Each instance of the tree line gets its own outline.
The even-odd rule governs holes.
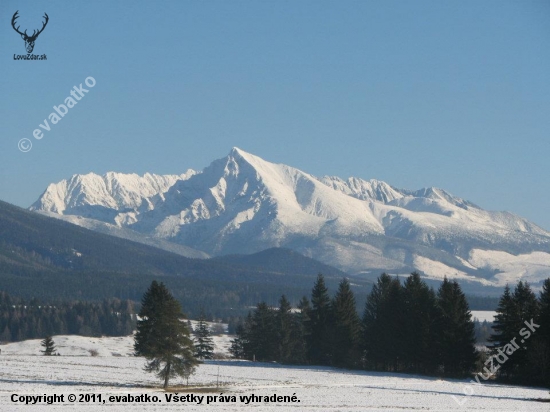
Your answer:
[[[48,303],[33,299],[27,300],[13,297],[4,292],[0,292],[0,342],[12,342],[33,339],[43,338],[54,335],[76,334],[86,336],[125,336],[131,334],[135,327],[135,316],[132,302],[115,299],[106,299],[101,302],[61,301]]]
[[[358,314],[354,295],[346,278],[342,280],[335,295],[331,298],[322,275],[318,276],[311,293],[311,299],[303,297],[296,310],[292,310],[287,298],[283,295],[277,308],[272,308],[261,302],[237,328],[237,337],[232,341],[231,352],[237,358],[262,361],[274,361],[290,364],[310,364],[393,372],[419,373],[462,378],[475,371],[483,356],[476,350],[474,325],[467,300],[458,283],[445,278],[436,292],[428,286],[417,273],[413,273],[403,282],[386,274],[381,275],[368,296],[362,316]],[[549,278],[539,301],[532,292],[527,294],[528,285],[520,284],[515,304],[508,303],[505,293],[499,306],[499,313],[494,340],[498,344],[505,343],[512,332],[518,334],[525,316],[533,316],[542,323],[549,324],[548,299]],[[548,330],[541,327],[539,338],[531,340],[530,345],[548,358]],[[501,371],[509,376],[518,373],[523,360],[519,358]],[[519,304],[526,296],[530,303]],[[538,364],[539,370],[549,367]],[[515,317],[507,313],[514,309]]]
[[[491,337],[491,357],[486,360],[484,370],[485,376],[497,374],[502,379],[513,382],[531,384],[545,384],[550,386],[550,278],[543,283],[542,292],[538,298],[527,283],[521,281],[515,286],[513,293],[507,285],[500,300],[493,327],[494,333]]]

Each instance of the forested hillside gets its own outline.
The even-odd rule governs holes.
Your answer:
[[[135,312],[132,302],[115,299],[107,299],[99,303],[72,301],[41,302],[37,299],[26,300],[10,296],[9,294],[0,291],[0,342],[4,343],[12,341],[41,338],[54,335],[76,334],[86,336],[125,336],[131,334],[135,327]]]
[[[101,300],[111,297],[139,301],[143,292],[153,280],[161,278],[183,304],[184,309],[189,315],[198,314],[200,307],[208,307],[211,314],[217,316],[246,313],[247,307],[256,305],[260,300],[275,304],[281,294],[285,293],[295,302],[306,293],[317,268],[323,268],[328,282],[336,285],[343,272],[292,252],[292,265],[275,268],[271,265],[264,267],[255,263],[251,266],[244,262],[191,259],[155,248],[91,231],[68,223],[27,211],[4,202],[0,202],[0,289],[13,295],[27,299]],[[362,294],[359,290],[369,282],[357,280],[357,290],[360,295],[366,295],[367,288]],[[278,258],[284,263],[289,251],[278,252]]]

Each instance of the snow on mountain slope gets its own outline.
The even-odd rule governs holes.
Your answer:
[[[428,277],[439,279],[444,275],[485,285],[499,285],[530,273],[537,273],[533,280],[541,278],[543,272],[550,273],[550,233],[520,217],[507,212],[488,212],[466,200],[456,197],[441,189],[429,188],[413,191],[396,189],[382,181],[351,178],[344,180],[334,176],[319,178],[289,166],[271,163],[234,147],[227,156],[214,162],[199,173],[191,171],[182,176],[126,175],[110,173],[102,177],[94,175],[74,176],[70,180],[51,185],[31,209],[83,216],[200,250],[212,255],[256,252],[272,247],[287,247],[331,265],[353,273],[387,270],[395,273],[420,270]],[[515,257],[539,252],[536,259],[519,259],[526,267],[506,260],[483,258],[473,250],[486,251],[491,257],[494,250]]]
[[[515,283],[519,278],[532,284],[537,284],[550,277],[549,263],[550,261],[550,253],[538,252],[534,252],[526,254],[515,255],[501,251],[496,251],[473,249],[470,253],[470,262],[478,267],[498,272],[495,276],[500,284],[511,283]]]
[[[140,220],[130,227],[135,230],[148,233],[153,232],[156,236],[173,240],[215,254],[240,253],[252,253],[269,247],[285,245],[290,239],[305,238],[313,239],[326,236],[349,237],[362,236],[366,233],[383,233],[383,227],[373,216],[367,203],[331,189],[309,174],[284,165],[275,165],[235,148],[227,157],[214,162],[201,173],[187,180],[177,182],[165,195],[165,199],[152,210],[142,215]]]
[[[356,198],[363,200],[376,200],[384,203],[388,203],[396,199],[402,198],[404,195],[403,193],[384,182],[373,179],[366,181],[359,178],[351,177],[347,180],[332,176],[326,176],[320,179],[321,182],[334,189]]]
[[[207,259],[211,257],[204,252],[182,245],[159,238],[137,232],[123,227],[93,219],[72,215],[60,215],[52,212],[38,211],[38,212],[47,216],[59,219],[73,224],[79,226],[105,234],[155,247],[190,258],[203,259]]]
[[[30,210],[48,211],[59,214],[70,214],[86,216],[121,225],[135,221],[135,214],[142,210],[147,210],[152,206],[148,198],[156,195],[160,196],[178,180],[184,180],[195,174],[190,168],[186,173],[179,175],[157,175],[147,173],[143,176],[110,172],[102,176],[92,173],[81,175],[75,175],[68,179],[54,184],[50,184],[39,200],[31,206]],[[113,213],[115,211],[122,213]]]

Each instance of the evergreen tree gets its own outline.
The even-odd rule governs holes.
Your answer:
[[[311,332],[309,338],[309,356],[311,363],[319,365],[330,365],[332,360],[332,348],[333,334],[331,330],[332,318],[332,310],[331,303],[327,288],[325,284],[323,275],[319,274],[313,288],[312,292],[310,318]]]
[[[496,312],[493,328],[494,332],[488,341],[493,342],[492,349],[495,349],[506,344],[512,340],[517,332],[513,321],[514,305],[514,301],[509,286],[506,284],[503,294],[500,299]]]
[[[401,361],[404,357],[405,346],[409,343],[405,340],[405,317],[403,297],[403,289],[398,278],[392,278],[384,272],[378,279],[367,299],[362,324],[362,346],[364,350],[365,366],[370,369],[388,371],[401,371]]]
[[[247,335],[244,324],[238,324],[236,328],[236,337],[231,341],[231,345],[229,351],[235,359],[246,359],[248,355],[246,350],[249,345]]]
[[[405,325],[405,340],[407,343],[404,354],[405,370],[424,373],[433,373],[437,367],[437,349],[437,331],[434,323],[438,317],[438,310],[434,291],[428,287],[417,272],[413,272],[406,280],[403,287],[404,309],[406,315],[407,321]]]
[[[307,347],[305,341],[306,337],[305,333],[303,313],[292,313],[292,309],[290,304],[285,295],[280,298],[279,309],[275,315],[277,347],[277,353],[276,361],[288,364],[303,364],[307,362]]]
[[[213,340],[210,332],[205,321],[204,314],[202,310],[199,319],[198,324],[194,332],[195,340],[195,346],[194,344],[195,351],[194,356],[199,359],[212,359],[213,355],[214,346],[213,345]]]
[[[516,316],[518,320],[522,323],[525,321],[529,321],[538,317],[539,311],[539,304],[537,299],[529,284],[525,282],[520,281],[516,287],[514,293],[513,298],[516,304],[516,308],[517,312]]]
[[[247,337],[248,341],[245,350],[248,356],[258,361],[274,361],[277,357],[277,333],[275,313],[265,302],[261,302],[257,306],[250,319],[251,324],[248,328],[249,332]]]
[[[277,348],[277,361],[284,363],[291,363],[295,343],[294,339],[295,339],[293,316],[291,312],[291,306],[285,295],[282,295],[279,304],[279,309],[276,316]]]
[[[357,313],[355,297],[350,287],[349,281],[345,278],[340,282],[338,291],[333,300],[332,306],[334,311],[334,326],[335,337],[332,350],[334,365],[342,367],[358,367],[360,359],[359,349],[360,329],[361,325],[359,317]]]
[[[510,363],[510,369],[514,368],[513,374],[517,375],[516,380],[528,383],[534,383],[537,367],[529,362],[530,355],[534,353],[533,346],[536,346],[538,330],[532,331],[526,327],[526,322],[529,324],[539,318],[539,303],[534,293],[527,282],[519,281],[514,291],[513,297],[515,305],[516,312],[513,320],[517,323],[516,335],[518,340],[520,340],[519,349],[511,354],[509,359],[506,363]],[[528,332],[529,336],[523,335],[522,330]]]
[[[459,285],[456,281],[451,282],[445,277],[437,293],[437,303],[440,309],[440,318],[437,327],[439,350],[439,358],[444,370],[445,375],[450,376],[465,376],[474,369],[476,358],[474,325],[466,298]]]
[[[41,351],[45,356],[50,356],[55,355],[55,344],[51,336],[48,336],[41,341],[41,346],[45,349]]]
[[[519,281],[513,293],[506,287],[498,307],[493,328],[495,332],[491,337],[493,355],[498,355],[506,360],[499,367],[499,376],[508,379],[529,381],[532,377],[532,373],[529,369],[528,357],[529,349],[535,340],[530,338],[531,332],[527,330],[525,322],[538,319],[539,309],[536,297],[527,283]],[[529,336],[520,335],[522,330],[528,331]],[[521,345],[517,340],[522,339]]]
[[[296,351],[294,356],[295,360],[295,363],[309,363],[309,355],[310,351],[309,346],[311,331],[311,310],[310,303],[306,296],[303,296],[298,305],[299,312],[296,318],[297,325],[298,343],[295,349]]]
[[[542,290],[539,301],[539,315],[536,323],[541,326],[534,337],[532,354],[529,359],[532,369],[535,373],[537,383],[545,384],[550,387],[550,277],[544,281]]]
[[[193,355],[193,344],[185,323],[181,321],[184,316],[178,303],[163,284],[154,281],[143,296],[141,309],[139,315],[141,319],[138,323],[134,346],[136,356],[144,356],[147,360],[145,370],[149,372],[156,372],[159,377],[164,380],[164,388],[168,388],[169,378],[176,376],[187,376],[194,371],[197,362]]]

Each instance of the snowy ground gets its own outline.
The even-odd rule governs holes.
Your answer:
[[[104,357],[132,357],[134,340],[133,336],[119,337],[108,337],[96,338],[71,335],[65,336],[55,336],[54,339],[56,350],[61,356],[91,356],[91,351],[97,352],[97,356]],[[37,339],[0,345],[1,355],[25,355],[34,356],[41,355],[41,350],[43,349],[40,345],[41,340]],[[230,357],[229,350],[233,336],[227,335],[213,335],[214,348],[214,353],[226,357]]]
[[[494,319],[496,315],[496,311],[471,311],[472,317],[473,319],[477,319],[480,323],[486,321],[490,323],[494,322]]]
[[[548,390],[500,385],[467,385],[466,381],[449,380],[394,374],[338,370],[318,367],[286,367],[275,364],[266,364],[236,361],[214,361],[201,365],[190,381],[190,386],[208,386],[213,392],[201,392],[191,388],[187,394],[180,390],[179,395],[193,394],[204,397],[201,405],[194,404],[168,403],[156,377],[143,372],[143,359],[127,356],[131,351],[131,338],[110,338],[94,339],[82,337],[54,337],[63,356],[49,357],[32,355],[39,342],[32,341],[1,346],[0,365],[0,411],[81,411],[112,411],[125,410],[140,411],[195,410],[214,409],[222,411],[237,411],[244,407],[265,411],[284,411],[288,410],[309,411],[327,410],[332,411],[499,411],[549,411],[550,404],[532,401],[533,398],[550,398]],[[43,402],[33,405],[11,402],[12,396],[44,395],[64,394],[64,403],[47,405]],[[265,396],[279,395],[291,397],[295,394],[301,402],[275,403],[256,402],[245,405],[239,398],[250,394]],[[158,396],[160,402],[152,403],[138,402],[122,403],[109,400],[109,396],[142,395]],[[102,394],[102,402],[74,403],[68,401],[69,394],[80,395]],[[215,402],[205,405],[208,396],[218,396],[222,394],[236,397],[234,402]],[[91,357],[87,349],[97,349],[101,356]],[[176,386],[184,383],[180,379],[170,382]],[[221,387],[216,389],[217,380]]]

